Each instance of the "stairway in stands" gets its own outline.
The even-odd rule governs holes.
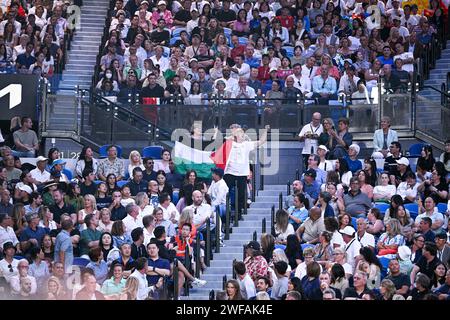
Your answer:
[[[67,62],[58,89],[50,119],[50,130],[68,130],[74,125],[74,118],[79,118],[75,115],[74,100],[74,94],[75,86],[78,85],[82,88],[90,88],[93,74],[100,45],[108,9],[110,4],[108,0],[84,0],[81,10],[80,30],[77,30],[71,43],[71,47],[68,53]]]
[[[417,109],[417,121],[420,122],[420,128],[432,130],[435,128],[440,126],[441,117],[440,106],[441,97],[438,91],[426,88],[418,92]],[[428,80],[425,80],[424,85],[433,87],[441,91],[441,84],[446,82],[447,72],[450,72],[450,41],[447,41],[447,48],[442,51],[440,59],[436,61],[436,65],[434,69],[430,71],[430,76]]]
[[[239,221],[239,227],[233,227],[233,231],[230,235],[230,239],[224,241],[225,246],[220,248],[220,253],[214,253],[213,257],[208,268],[200,278],[208,282],[204,287],[200,288],[191,289],[189,297],[180,297],[180,299],[193,300],[207,300],[209,297],[209,292],[213,290],[217,291],[222,289],[223,282],[222,281],[224,275],[226,275],[228,280],[232,278],[232,263],[233,259],[243,261],[243,245],[252,240],[254,231],[257,231],[257,239],[259,242],[262,229],[262,219],[266,217],[266,232],[270,232],[271,207],[274,205],[278,209],[278,196],[281,191],[286,196],[286,185],[266,185],[264,191],[259,191],[255,201],[248,210],[247,215],[243,215],[243,220]]]

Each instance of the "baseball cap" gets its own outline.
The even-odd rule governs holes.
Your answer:
[[[318,148],[319,149],[325,150],[327,153],[329,151],[327,147],[323,145],[319,145]]]
[[[141,5],[145,4],[149,5],[148,1],[145,0],[141,2]]]
[[[338,231],[342,234],[348,235],[349,236],[353,236],[355,232],[355,229],[354,228],[350,226],[346,226],[346,227]]]
[[[396,160],[397,164],[401,164],[406,166],[410,166],[408,165],[410,164],[408,159],[404,157],[402,157],[398,160]]]
[[[269,73],[273,71],[277,71],[277,69],[275,68],[271,68],[269,71]]]
[[[190,63],[194,61],[197,61],[198,63],[198,59],[194,58],[192,58],[189,60],[189,64]]]
[[[358,155],[360,151],[360,149],[359,145],[355,144],[351,144],[349,147],[349,149],[351,148],[355,150]]]
[[[62,165],[67,163],[63,160],[61,159],[55,159],[57,160],[53,161],[51,168],[52,168],[57,165]]]
[[[39,162],[44,161],[48,161],[48,158],[42,157],[44,156],[39,156],[38,158],[37,156],[36,163]]]
[[[250,248],[256,250],[260,250],[260,244],[256,241],[251,241],[247,244],[246,248]]]
[[[164,1],[160,1],[156,4],[159,6],[160,5],[166,5],[166,2]]]
[[[21,185],[20,185],[17,187],[19,190],[27,192],[29,194],[31,194],[33,191],[30,186],[23,184]]]
[[[216,168],[218,167],[214,168],[211,168],[211,172],[216,174],[220,176],[221,177],[223,177],[224,173],[224,170],[220,168]]]
[[[312,176],[310,177],[316,178],[317,174],[315,170],[313,169],[308,169],[305,173],[304,175],[307,176]]]

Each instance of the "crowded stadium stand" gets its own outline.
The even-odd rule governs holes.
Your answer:
[[[448,0],[222,0],[110,0],[0,0],[0,300],[446,300],[450,300],[450,62]]]

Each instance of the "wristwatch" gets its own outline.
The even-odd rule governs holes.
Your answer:
[[[156,272],[156,268],[157,267],[153,266],[153,272]]]

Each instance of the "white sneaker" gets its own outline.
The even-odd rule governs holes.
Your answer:
[[[199,287],[204,287],[202,286],[206,285],[207,281],[196,278],[194,278],[194,282],[193,280],[192,285]]]

